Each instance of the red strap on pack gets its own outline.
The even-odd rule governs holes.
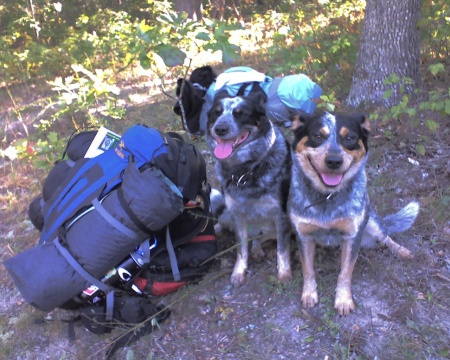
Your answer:
[[[204,234],[206,235],[200,235],[196,236],[189,241],[191,243],[198,243],[210,241],[214,241],[216,239],[215,235],[208,235]]]
[[[137,277],[134,281],[134,284],[140,289],[138,290],[144,291],[146,284],[147,286],[148,280],[146,279],[141,277]]]
[[[171,293],[186,285],[188,283],[186,282],[154,282],[152,288],[151,294],[154,296],[163,296]]]

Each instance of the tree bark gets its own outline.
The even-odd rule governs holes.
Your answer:
[[[240,8],[240,4],[239,0],[210,0],[210,4],[212,8],[211,14],[211,18],[218,20],[222,20],[227,19],[234,17],[240,20],[242,19],[239,9]]]
[[[420,68],[420,36],[418,26],[418,21],[420,17],[421,0],[367,0],[359,48],[353,74],[352,86],[347,99],[347,104],[352,107],[357,107],[361,105],[382,105],[389,106],[399,102],[399,84],[384,85],[384,80],[394,73],[398,75],[401,79],[407,77],[412,79],[413,83],[404,90],[409,91],[421,85]],[[389,89],[393,89],[392,94],[389,98],[383,99],[383,94]]]
[[[198,21],[202,19],[202,1],[200,0],[176,0],[175,5],[175,9],[178,13],[183,11],[187,13],[189,18],[195,21]]]

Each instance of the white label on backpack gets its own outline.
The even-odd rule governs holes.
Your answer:
[[[105,151],[115,148],[119,143],[121,136],[109,130],[102,126],[99,129],[97,134],[91,144],[85,155],[85,158],[92,158],[97,156],[101,154]]]

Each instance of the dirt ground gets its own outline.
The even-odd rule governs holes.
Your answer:
[[[301,268],[294,239],[292,244],[293,281],[283,285],[276,281],[276,249],[274,241],[265,244],[266,257],[260,262],[251,259],[246,285],[233,289],[229,280],[235,257],[235,250],[227,251],[234,243],[234,235],[226,232],[217,235],[220,251],[224,251],[214,262],[209,274],[200,284],[190,286],[170,296],[154,299],[155,303],[169,305],[171,317],[154,329],[153,333],[116,352],[115,359],[237,359],[450,359],[450,136],[448,124],[442,123],[438,133],[428,137],[426,156],[417,156],[413,147],[423,136],[424,127],[408,128],[396,121],[389,123],[393,136],[389,141],[385,135],[385,126],[374,123],[373,135],[370,141],[371,151],[367,168],[371,198],[379,214],[384,216],[399,209],[413,199],[421,202],[421,212],[413,229],[395,236],[394,240],[410,249],[414,254],[413,260],[403,261],[393,256],[385,247],[362,250],[354,270],[352,287],[357,309],[348,317],[340,317],[333,309],[335,287],[340,265],[340,250],[318,248],[315,259],[320,301],[314,309],[302,309],[300,302],[302,282]],[[34,309],[24,301],[2,265],[0,271],[0,358],[29,360],[54,359],[101,359],[113,336],[120,334],[92,335],[79,323],[75,323],[75,340],[68,340],[66,321],[75,313],[59,309],[47,314]],[[0,244],[2,261],[34,243],[39,235],[27,219],[27,207],[31,198],[40,191],[35,170],[22,167],[20,175],[14,171],[15,164],[1,159],[0,187],[1,201]],[[138,122],[144,115],[148,125],[152,125],[151,117],[164,112],[173,124],[177,120],[171,112],[170,100],[130,106],[128,114]],[[202,138],[195,142],[207,160],[210,182],[215,184],[213,161]],[[11,123],[5,110],[2,121]]]

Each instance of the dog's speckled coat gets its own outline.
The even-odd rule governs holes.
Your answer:
[[[396,214],[380,219],[372,208],[367,194],[365,166],[368,154],[369,121],[362,115],[335,114],[319,112],[310,116],[293,116],[293,129],[295,138],[292,145],[292,176],[288,204],[289,217],[296,231],[300,250],[303,274],[302,306],[312,307],[319,302],[313,264],[315,245],[330,246],[342,246],[341,267],[336,290],[335,307],[339,314],[347,316],[354,307],[351,290],[351,277],[360,246],[372,246],[378,241],[387,245],[393,253],[403,258],[412,258],[411,252],[391,239],[389,235],[406,230],[411,227],[419,211],[419,203],[411,202]]]
[[[279,281],[292,279],[289,245],[291,228],[286,212],[286,206],[290,177],[290,154],[288,144],[283,134],[266,118],[263,100],[259,96],[237,97],[231,98],[219,94],[209,112],[206,139],[209,147],[216,157],[216,171],[224,194],[227,210],[231,215],[239,245],[236,263],[230,280],[235,287],[244,284],[248,261],[248,247],[249,237],[255,228],[271,228],[276,231],[278,277]],[[252,252],[258,256],[263,255],[261,246],[252,246]]]

